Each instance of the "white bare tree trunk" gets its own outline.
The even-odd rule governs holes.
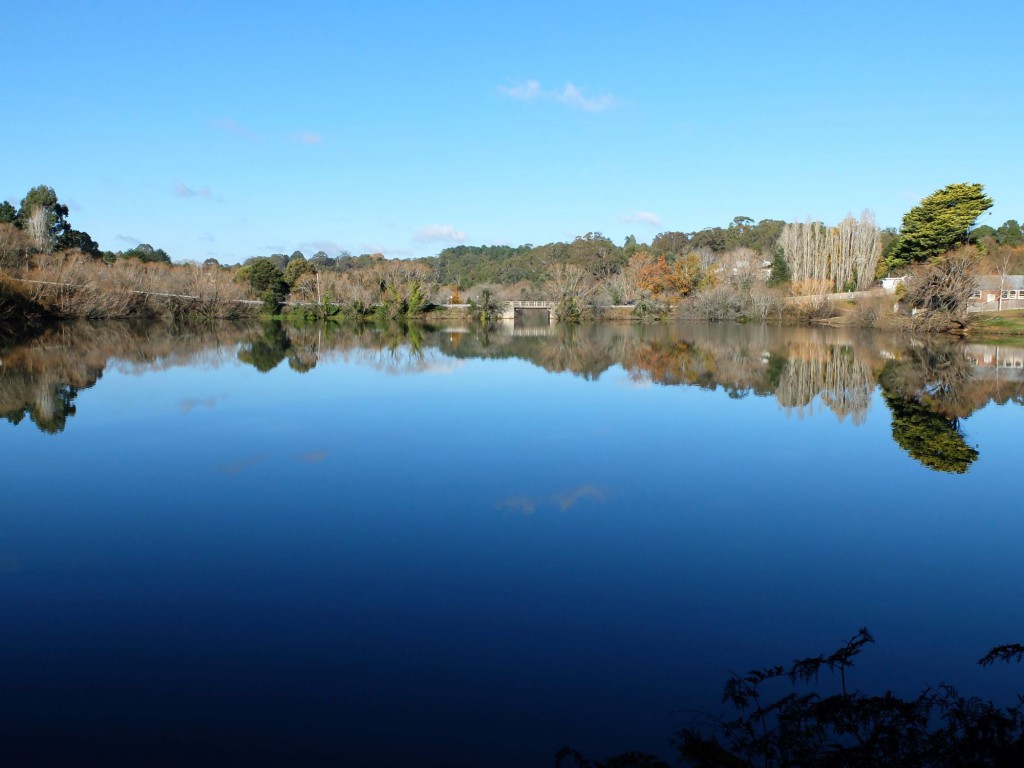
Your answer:
[[[49,231],[47,225],[47,211],[41,206],[36,206],[31,212],[25,227],[27,233],[33,246],[40,252],[49,253],[52,249],[52,243]]]
[[[870,211],[864,211],[860,221],[849,215],[836,227],[827,227],[819,222],[795,223],[786,224],[780,236],[779,244],[782,248],[794,282],[826,283],[833,291],[842,291],[851,287],[858,290],[866,289],[874,281],[874,274],[881,251],[879,230]]]

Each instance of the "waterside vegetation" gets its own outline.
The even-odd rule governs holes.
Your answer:
[[[426,259],[389,259],[380,254],[270,254],[231,266],[215,261],[175,263],[164,250],[144,243],[122,252],[103,251],[88,233],[71,228],[67,209],[50,186],[31,189],[19,205],[0,203],[0,325],[8,332],[55,318],[213,318],[289,314],[308,319],[365,318],[400,320],[419,317],[442,305],[455,306],[477,319],[492,320],[503,302],[526,299],[551,301],[558,321],[575,322],[607,316],[611,307],[622,307],[633,319],[648,322],[672,317],[713,321],[821,322],[963,332],[969,325],[968,304],[979,274],[1009,275],[1024,271],[1024,234],[1014,219],[997,228],[975,225],[992,203],[980,184],[952,184],[928,196],[906,214],[898,231],[879,229],[870,210],[833,224],[736,217],[728,225],[691,232],[663,232],[646,244],[629,235],[621,246],[595,231],[566,242],[515,246],[455,246]],[[886,275],[906,278],[895,300],[876,285]],[[848,305],[836,298],[847,293]]]
[[[871,694],[852,688],[855,660],[874,639],[864,627],[832,653],[794,660],[791,664],[766,667],[732,675],[724,687],[722,701],[733,709],[734,716],[701,715],[680,730],[674,742],[678,765],[689,768],[849,768],[864,766],[890,766],[894,768],[1014,767],[1024,762],[1024,698],[1010,707],[964,695],[951,685],[940,684],[908,699],[890,692]],[[582,768],[666,768],[670,765],[652,753],[628,752],[602,762],[590,760],[574,749],[564,748],[555,755],[555,765]],[[976,662],[983,667],[1020,662],[1024,656],[1024,646],[1014,643],[993,647]],[[822,677],[833,681],[833,692],[820,693]]]

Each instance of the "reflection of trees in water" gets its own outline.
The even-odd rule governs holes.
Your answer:
[[[623,361],[633,381],[673,385],[685,384],[710,389],[721,387],[732,397],[742,397],[748,394],[766,395],[774,393],[782,406],[802,413],[817,398],[842,419],[851,414],[856,425],[865,420],[874,386],[871,348],[849,343],[842,344],[823,336],[798,334],[791,341],[782,335],[768,333],[762,328],[759,333],[750,333],[734,339],[718,335],[706,340],[693,335],[689,338],[660,338],[631,345]]]
[[[619,361],[631,329],[627,326],[594,325],[557,325],[550,335],[536,336],[512,335],[500,328],[472,327],[455,334],[440,330],[437,336],[439,349],[455,358],[524,359],[552,373],[568,372],[589,380],[595,380]]]
[[[917,399],[933,411],[949,418],[965,417],[985,403],[972,396],[971,384],[975,377],[974,365],[965,354],[963,346],[938,339],[930,339],[924,342],[908,346],[898,362],[888,363],[879,382],[890,394]]]
[[[1024,403],[1024,378],[983,376],[959,345],[930,339],[925,343],[825,329],[699,324],[641,326],[615,325],[560,326],[543,336],[523,336],[477,325],[452,330],[412,324],[290,325],[273,322],[243,326],[226,323],[195,326],[137,325],[111,322],[62,326],[3,354],[0,369],[0,416],[16,423],[28,418],[42,430],[60,432],[74,411],[77,392],[94,384],[109,364],[128,375],[186,364],[211,368],[238,360],[266,373],[286,360],[293,371],[306,372],[325,359],[363,365],[395,376],[451,369],[458,359],[523,359],[552,372],[568,372],[592,381],[617,364],[637,383],[722,389],[731,397],[775,395],[782,406],[802,413],[817,400],[843,419],[849,414],[856,425],[864,422],[878,371],[886,401],[894,415],[894,438],[925,465],[961,472],[977,454],[963,442],[958,421],[990,401]]]
[[[17,425],[27,418],[42,431],[53,434],[64,430],[68,418],[76,413],[75,400],[79,392],[94,385],[109,363],[128,374],[186,364],[208,367],[219,365],[234,357],[223,345],[234,343],[242,334],[237,325],[223,324],[195,327],[137,325],[123,322],[92,323],[80,322],[49,329],[29,342],[4,350],[0,367],[0,417]]]
[[[973,363],[965,356],[962,346],[930,339],[924,343],[911,346],[901,359],[888,361],[879,378],[884,400],[892,413],[892,438],[912,457],[931,469],[954,473],[964,473],[978,456],[977,450],[967,444],[959,422],[961,414],[967,415],[980,406],[970,389],[974,376]]]
[[[74,401],[81,388],[57,382],[35,382],[33,386],[18,392],[11,392],[10,381],[0,375],[0,417],[15,425],[19,424],[27,417],[40,431],[50,434],[57,434],[64,430],[68,418],[76,413]],[[19,404],[11,408],[4,407],[11,400],[20,400]],[[96,372],[96,379],[100,377],[100,372]]]
[[[292,342],[279,321],[268,321],[261,324],[261,332],[248,338],[241,346],[237,353],[238,360],[252,366],[262,373],[271,372],[287,355]]]
[[[262,322],[255,331],[249,333],[238,349],[237,359],[242,362],[251,365],[263,374],[274,369],[287,358],[289,368],[298,373],[305,373],[315,368],[324,352],[326,330],[323,324],[314,324],[295,326],[286,326],[276,320]]]
[[[789,411],[795,410],[801,416],[811,405],[816,397],[842,420],[848,415],[852,415],[852,422],[857,425],[865,422],[875,384],[870,358],[857,353],[853,346],[816,343],[791,346],[787,351],[787,361],[779,377],[776,394],[779,403]]]
[[[633,382],[652,383],[669,386],[686,385],[713,390],[722,387],[730,397],[738,398],[751,394],[767,394],[771,391],[767,363],[768,357],[766,340],[753,333],[741,338],[711,334],[703,338],[673,327],[645,329],[625,347],[621,362]]]
[[[512,350],[522,349],[531,351],[530,361],[551,372],[570,372],[589,380],[595,380],[616,362],[615,352],[622,338],[612,333],[602,333],[600,326],[570,326],[558,326],[555,334],[549,337],[515,338]]]
[[[884,398],[892,413],[892,432],[894,441],[912,457],[931,469],[953,473],[964,473],[978,456],[978,451],[967,444],[957,418],[947,418],[933,411],[916,399],[895,396],[885,393]]]
[[[431,372],[451,367],[450,358],[441,352],[438,330],[420,325],[400,322],[335,324],[288,329],[294,349],[301,348],[304,359],[313,364],[320,360],[331,360],[365,366],[390,375],[402,375]]]
[[[316,367],[322,352],[324,329],[322,324],[317,324],[300,327],[290,334],[288,354],[288,363],[290,368],[299,373],[305,373]]]

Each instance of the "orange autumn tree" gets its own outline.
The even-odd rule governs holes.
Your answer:
[[[654,256],[650,251],[645,250],[634,253],[625,269],[639,294],[661,299],[682,298],[697,290],[709,287],[713,284],[713,274],[703,268],[697,255],[693,253],[677,258],[670,262],[664,255]]]

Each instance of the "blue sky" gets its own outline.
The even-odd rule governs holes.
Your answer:
[[[1024,3],[902,3],[647,3],[311,2],[169,2],[163,4],[130,2],[50,2],[30,13],[6,14],[0,25],[6,67],[0,196],[17,204],[31,186],[48,183],[71,208],[71,224],[90,233],[106,249],[121,250],[142,241],[167,250],[175,260],[217,258],[226,264],[274,252],[382,252],[391,256],[430,256],[451,244],[546,243],[598,230],[620,243],[629,233],[646,242],[661,231],[724,226],[735,216],[833,222],[869,207],[883,226],[893,226],[920,197],[952,182],[980,182],[997,202],[985,224],[1024,218],[1021,160],[1024,113]]]

